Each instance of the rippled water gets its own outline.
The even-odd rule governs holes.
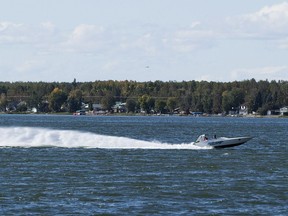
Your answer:
[[[215,118],[169,117],[119,117],[15,115],[0,115],[0,215],[27,215],[31,214],[50,215],[194,215],[288,215],[287,178],[287,144],[288,119]],[[216,134],[220,136],[254,136],[252,140],[238,147],[218,150],[193,147],[190,143],[201,133]]]

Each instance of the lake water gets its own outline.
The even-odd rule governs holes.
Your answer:
[[[248,118],[215,118],[163,116],[158,117],[74,116],[31,115],[0,115],[0,215],[7,215],[288,215],[288,173],[287,152],[288,119]],[[202,133],[220,136],[251,136],[255,137],[244,145],[220,150],[196,147],[190,144]]]

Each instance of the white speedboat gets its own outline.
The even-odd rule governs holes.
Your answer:
[[[200,135],[194,144],[194,145],[202,147],[210,146],[214,148],[226,148],[236,146],[243,144],[253,138],[251,137],[236,137],[232,138],[222,137],[216,138],[214,135],[214,138],[210,139],[204,134],[202,135]]]

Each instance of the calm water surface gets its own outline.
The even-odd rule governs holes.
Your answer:
[[[0,215],[7,215],[201,215],[288,215],[287,202],[288,198],[287,163],[288,154],[287,149],[288,119],[216,118],[168,117],[120,117],[21,115],[0,115]],[[254,136],[252,140],[241,146],[220,150],[195,148],[190,143],[203,133],[221,136]]]

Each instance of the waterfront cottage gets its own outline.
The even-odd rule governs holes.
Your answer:
[[[288,106],[287,106],[280,108],[280,115],[284,116],[282,115],[288,115]]]
[[[244,105],[241,105],[239,111],[239,115],[244,115],[242,116],[247,115],[248,115],[248,107]]]

